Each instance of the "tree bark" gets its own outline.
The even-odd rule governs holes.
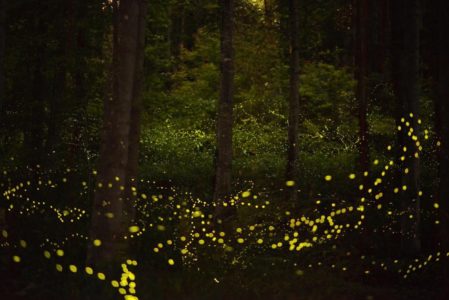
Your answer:
[[[297,168],[298,150],[298,135],[299,113],[299,105],[300,101],[299,88],[299,26],[298,5],[298,1],[294,0],[289,0],[289,15],[290,59],[290,66],[289,71],[290,75],[289,100],[288,129],[287,160],[285,177],[287,182],[293,181],[296,184],[287,187],[287,198],[293,203],[297,203],[297,186],[296,188],[298,172]]]
[[[445,249],[449,248],[449,57],[447,54],[449,47],[449,2],[442,0],[438,0],[437,10],[438,9],[438,55],[437,94],[437,110],[439,110],[439,119],[440,125],[438,134],[438,138],[441,143],[439,150],[439,157],[440,161],[439,170],[439,196],[437,200],[440,204],[441,234],[441,246]]]
[[[5,78],[6,80],[5,71],[6,45],[6,0],[0,0],[0,119],[3,119],[4,108],[5,96],[6,95],[5,90]]]
[[[221,203],[230,195],[232,186],[232,138],[233,116],[234,70],[233,30],[234,24],[234,0],[220,0],[222,12],[220,29],[221,31],[221,81],[220,96],[218,104],[217,129],[217,152],[215,176],[214,193],[213,199],[215,203]]]
[[[113,68],[113,90],[112,97],[106,99],[105,104],[104,128],[98,164],[97,186],[92,213],[91,234],[91,240],[98,239],[102,241],[101,247],[89,246],[88,259],[92,265],[110,269],[113,263],[120,263],[124,258],[127,248],[127,243],[123,237],[127,233],[125,209],[128,205],[124,196],[129,155],[131,111],[135,87],[136,73],[139,52],[138,48],[142,45],[139,40],[140,22],[144,0],[121,0],[119,5],[117,1],[113,1],[114,9]]]
[[[129,143],[128,160],[126,172],[126,179],[125,198],[128,204],[125,210],[127,214],[127,220],[129,221],[136,215],[132,204],[136,199],[136,194],[138,183],[139,147],[140,141],[141,116],[142,110],[142,96],[144,73],[145,34],[146,24],[146,3],[143,1],[140,11],[139,17],[138,40],[138,46],[136,58],[135,75],[131,108],[131,118],[129,138]]]
[[[402,126],[403,130],[399,132],[398,137],[400,148],[400,155],[406,155],[406,160],[404,164],[400,164],[400,168],[399,181],[401,186],[407,186],[407,190],[401,193],[401,206],[403,214],[401,221],[401,225],[402,241],[401,239],[402,250],[404,254],[413,256],[419,253],[421,248],[420,231],[420,200],[418,195],[419,187],[419,158],[414,158],[414,154],[418,151],[416,145],[407,134],[408,128],[401,122],[401,118],[405,118],[410,121],[410,127],[417,131],[417,123],[419,99],[419,88],[418,84],[419,72],[419,0],[401,0],[391,2],[392,15],[392,73],[394,90],[397,102],[396,117],[397,126]],[[409,170],[407,175],[403,171],[407,163]],[[407,149],[406,154],[402,150],[404,145]],[[413,118],[409,118],[409,113],[413,113]]]
[[[274,17],[274,1],[272,0],[265,0],[263,1],[264,5],[264,20],[266,25],[270,27],[273,25]]]
[[[357,82],[356,94],[358,109],[359,133],[359,141],[358,145],[359,151],[359,165],[362,175],[365,171],[369,171],[369,155],[367,111],[367,96],[368,52],[368,30],[367,26],[368,18],[368,0],[356,0],[355,7],[355,29],[356,33],[355,46],[355,75]],[[363,185],[367,185],[366,179]],[[362,178],[369,178],[365,176]]]
[[[34,39],[33,46],[34,46],[30,71],[33,75],[32,76],[30,92],[29,96],[30,104],[27,110],[27,126],[24,130],[24,142],[23,144],[27,162],[33,168],[42,162],[45,133],[45,91],[47,86],[45,81],[44,70],[44,64],[46,60],[46,56],[44,43],[42,34],[47,30],[41,15],[37,14],[33,24]],[[39,10],[45,10],[45,4],[43,7],[39,6]]]

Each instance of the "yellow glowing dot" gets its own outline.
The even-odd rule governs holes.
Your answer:
[[[125,295],[126,293],[126,289],[122,288],[118,288],[120,289],[118,290],[120,294]]]
[[[97,239],[96,238],[93,242],[94,246],[98,247],[101,246],[102,243],[101,240]]]
[[[240,244],[244,243],[244,239],[243,238],[239,238],[238,237],[237,242]]]
[[[242,197],[245,198],[249,197],[251,194],[249,191],[246,191],[242,193]]]
[[[86,274],[91,275],[93,274],[93,269],[90,267],[85,267],[85,270]]]
[[[72,273],[76,273],[77,271],[77,267],[74,265],[69,265],[69,269]]]
[[[352,180],[356,178],[356,175],[354,174],[350,174],[349,176],[349,180],[350,179]]]
[[[58,264],[56,264],[56,269],[58,272],[62,272],[63,270],[63,269],[62,265]]]
[[[326,181],[331,181],[332,180],[332,176],[331,175],[327,175],[324,177]]]
[[[262,244],[263,243],[263,239],[258,239],[257,242],[258,244]]]
[[[286,186],[291,187],[295,185],[295,181],[291,180],[287,181],[286,182]]]
[[[439,204],[438,203],[434,203],[433,205],[435,209],[438,209],[439,208]]]
[[[114,288],[118,288],[119,286],[119,285],[118,281],[114,280],[113,281],[112,279],[111,284]]]
[[[51,258],[51,253],[50,252],[46,250],[45,252],[44,250],[44,257],[48,259]]]
[[[64,256],[64,251],[62,249],[58,249],[56,252],[57,256],[61,256],[60,257]]]
[[[139,231],[140,229],[138,226],[134,225],[135,226],[130,226],[129,228],[129,232],[131,233],[135,233]]]
[[[206,242],[202,239],[201,239],[197,242],[201,245],[204,245],[205,243]]]
[[[98,274],[97,272],[97,275],[98,279],[103,280],[105,280],[106,277],[104,273],[99,272]]]
[[[16,264],[17,263],[21,262],[21,258],[18,256],[13,256],[13,260]]]
[[[168,262],[169,265],[174,265],[175,263],[173,259],[169,259]]]

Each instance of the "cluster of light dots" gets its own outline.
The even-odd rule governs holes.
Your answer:
[[[372,207],[384,212],[391,218],[401,215],[405,212],[396,213],[393,209],[384,209],[388,204],[381,201],[386,192],[397,194],[407,191],[407,185],[392,187],[389,192],[382,188],[388,175],[397,165],[404,163],[402,173],[407,175],[410,171],[406,164],[409,159],[419,159],[423,148],[419,136],[411,126],[414,115],[410,114],[408,119],[402,118],[397,130],[404,132],[416,146],[414,150],[403,146],[398,161],[391,160],[385,163],[379,174],[368,187],[360,183],[356,188],[361,195],[353,205],[337,207],[336,201],[331,203],[328,214],[320,214],[318,209],[314,209],[315,216],[302,215],[294,217],[290,211],[284,211],[285,221],[280,222],[271,220],[243,225],[230,229],[216,229],[214,215],[217,204],[194,197],[189,193],[180,193],[173,188],[160,188],[166,190],[159,194],[149,195],[138,191],[136,187],[132,187],[132,192],[135,198],[133,205],[139,217],[133,221],[123,239],[141,238],[148,230],[161,233],[168,238],[155,243],[148,253],[157,254],[167,253],[164,258],[170,267],[176,264],[175,256],[180,256],[184,265],[193,264],[198,258],[197,253],[203,248],[221,249],[228,253],[241,253],[249,247],[257,247],[265,251],[281,250],[300,251],[338,239],[347,232],[360,230],[365,222],[367,209]],[[10,202],[8,212],[16,211],[20,215],[31,215],[43,211],[52,212],[60,223],[73,223],[79,221],[88,215],[84,209],[73,207],[61,208],[44,200],[36,201],[26,196],[33,193],[32,189],[39,191],[54,189],[67,182],[67,178],[63,176],[59,181],[39,177],[35,183],[27,181],[16,184],[9,184],[2,194],[6,201]],[[243,207],[270,212],[273,206],[265,193],[253,193],[252,189],[248,188],[240,191],[223,204],[224,207]],[[137,299],[135,276],[127,267],[137,265],[136,260],[128,260],[122,266],[122,275],[120,280],[112,280],[111,285],[127,300]],[[61,249],[69,240],[78,239],[89,241],[89,236],[78,233],[72,233],[58,242],[47,239],[41,244],[41,248],[51,246],[53,250],[44,250],[44,257],[50,260],[53,256],[60,259],[66,253]],[[449,253],[438,252],[423,259],[416,259],[411,263],[396,270],[406,279],[412,273],[423,268],[433,262],[438,262]],[[27,248],[27,242],[19,239],[18,244],[8,240],[8,232],[3,229],[1,246],[23,249]],[[371,265],[386,271],[401,265],[398,259],[388,263],[371,260]],[[80,268],[74,264],[55,263],[55,269],[60,272],[67,270],[72,273],[80,273]],[[119,177],[115,177],[113,182],[96,184],[95,188],[124,188]],[[85,274],[103,281],[106,280],[106,274],[99,272],[95,273],[91,267],[84,267]],[[357,215],[355,222],[338,223],[340,216]],[[360,177],[366,177],[370,174],[366,171],[359,174],[352,173],[347,176],[351,182]],[[101,239],[94,239],[90,242],[96,247],[102,247]],[[82,182],[81,196],[89,189],[87,182]],[[333,181],[333,175],[325,175],[323,179],[325,184]],[[20,255],[12,255],[13,262],[21,263],[22,259]],[[284,184],[288,187],[296,187],[297,183],[291,180]],[[319,198],[315,200],[317,208],[322,206],[323,202]],[[424,130],[424,140],[429,139],[429,130]],[[432,205],[435,210],[439,210],[439,204],[436,200]],[[340,266],[341,271],[348,272],[348,266]],[[106,217],[115,218],[112,212],[107,212]],[[303,275],[304,271],[298,268],[296,275]],[[380,161],[376,159],[372,164],[379,167]],[[330,264],[331,269],[337,269],[336,264]],[[389,145],[386,151],[392,151],[393,147]],[[418,191],[418,198],[423,195],[422,191]],[[141,184],[151,183],[141,179]],[[370,270],[366,269],[364,274],[371,274]],[[67,168],[66,174],[74,171]],[[315,266],[324,266],[319,261]],[[178,229],[182,222],[184,229]],[[4,170],[3,175],[7,176],[8,172]],[[437,219],[434,224],[440,224]],[[419,118],[416,123],[421,124]],[[307,266],[312,269],[313,264]],[[97,175],[95,170],[92,175]],[[235,257],[234,261],[240,260]]]

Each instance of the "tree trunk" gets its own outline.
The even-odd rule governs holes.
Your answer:
[[[449,3],[443,0],[439,0],[437,8],[438,10],[438,48],[437,103],[437,108],[439,112],[440,129],[438,135],[441,145],[439,149],[440,158],[439,175],[440,179],[439,186],[439,196],[436,201],[440,202],[441,234],[441,246],[445,249],[449,249],[449,57],[447,53],[449,46]]]
[[[23,144],[26,160],[31,167],[36,167],[36,165],[40,164],[43,158],[43,145],[45,130],[45,92],[46,86],[44,74],[44,64],[46,60],[45,48],[43,38],[43,34],[46,30],[46,27],[40,15],[37,14],[33,26],[34,35],[35,35],[33,46],[34,46],[30,71],[33,75],[32,76],[30,92],[28,96],[30,100],[30,104],[27,108],[27,126],[24,130],[24,140]],[[41,10],[45,9],[45,7],[39,7]]]
[[[355,46],[355,75],[357,82],[356,94],[358,109],[359,133],[359,142],[358,146],[359,150],[359,165],[362,175],[365,171],[369,171],[369,154],[368,133],[367,110],[367,77],[368,57],[367,53],[368,37],[368,30],[367,26],[368,18],[368,0],[356,0],[355,13],[355,29],[356,33]],[[364,180],[364,185],[367,186],[367,180]],[[369,178],[364,176],[363,178]]]
[[[289,99],[288,132],[287,157],[287,161],[285,177],[286,177],[286,182],[294,181],[293,185],[287,187],[287,198],[293,203],[297,203],[297,177],[298,139],[299,107],[300,100],[299,89],[299,28],[298,5],[298,1],[294,0],[289,0],[289,17],[290,49],[290,76]]]
[[[266,25],[270,27],[273,25],[274,17],[274,1],[272,0],[264,0],[264,20]]]
[[[232,138],[233,116],[234,63],[233,44],[233,32],[234,0],[221,0],[222,16],[220,30],[221,28],[221,81],[220,96],[218,104],[217,131],[217,155],[215,175],[214,194],[213,199],[215,203],[221,203],[231,194],[232,175],[231,171],[232,165]]]
[[[5,69],[6,47],[6,0],[0,0],[0,120],[4,119],[3,118],[4,110],[5,94],[6,96],[5,89]]]
[[[138,176],[139,152],[141,122],[142,102],[142,95],[144,72],[145,34],[146,24],[146,4],[144,1],[140,10],[139,20],[138,45],[136,60],[135,76],[131,109],[131,118],[129,138],[129,142],[128,161],[126,173],[126,181],[125,198],[128,204],[125,208],[127,215],[127,220],[130,221],[136,215],[132,204],[136,198],[136,193],[138,182],[137,180]]]
[[[126,218],[124,211],[127,206],[124,194],[126,180],[129,151],[131,112],[136,80],[136,69],[140,69],[137,64],[140,44],[139,37],[141,15],[145,12],[142,9],[144,0],[121,0],[119,5],[117,1],[113,2],[114,8],[113,77],[113,96],[105,100],[105,107],[104,126],[98,166],[97,185],[92,213],[91,240],[98,239],[102,241],[101,247],[89,246],[88,259],[92,265],[107,268],[115,267],[111,263],[119,263],[124,259],[127,248],[127,244],[123,236],[127,233],[126,226]]]
[[[418,79],[419,73],[419,0],[403,0],[399,1],[392,1],[391,5],[392,11],[392,73],[394,89],[397,102],[396,124],[403,127],[398,136],[400,148],[400,155],[406,155],[405,163],[401,165],[399,179],[401,186],[407,186],[407,190],[401,193],[401,205],[403,214],[401,219],[402,247],[403,254],[414,255],[420,252],[421,247],[420,232],[420,200],[418,195],[419,187],[419,159],[413,156],[417,151],[416,145],[407,134],[408,128],[400,120],[403,118],[410,119],[409,114],[412,112],[413,116],[410,121],[410,126],[417,130],[417,125],[419,93]],[[408,165],[409,170],[409,174],[404,174],[405,165]],[[406,154],[402,150],[404,145],[407,149]]]

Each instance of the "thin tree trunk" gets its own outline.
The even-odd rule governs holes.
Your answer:
[[[402,250],[404,254],[415,255],[420,252],[421,247],[420,232],[420,200],[418,195],[419,187],[419,159],[413,157],[417,151],[416,145],[407,135],[408,128],[401,122],[401,118],[405,118],[409,119],[409,114],[412,113],[413,117],[410,122],[410,126],[417,130],[417,125],[419,93],[418,79],[419,75],[419,0],[402,0],[400,1],[392,1],[391,5],[392,11],[392,62],[393,82],[397,103],[397,110],[396,121],[398,126],[404,127],[404,130],[400,131],[398,136],[400,147],[400,155],[406,155],[407,159],[400,169],[400,186],[407,186],[407,190],[401,194],[401,205],[403,213],[401,221],[402,245]],[[409,173],[404,175],[405,164],[409,166]],[[407,150],[406,154],[401,150],[404,145]]]
[[[439,110],[440,122],[439,139],[441,146],[439,150],[440,157],[439,178],[440,176],[439,189],[439,196],[437,201],[441,202],[440,206],[441,230],[442,235],[441,240],[442,248],[449,249],[449,57],[447,53],[449,46],[449,4],[447,1],[439,0],[437,8],[438,10],[438,56],[437,101]]]
[[[41,163],[43,156],[43,145],[45,129],[45,124],[44,120],[45,114],[45,91],[46,87],[44,73],[45,51],[41,36],[45,32],[46,28],[43,21],[39,15],[37,15],[33,25],[34,26],[35,38],[31,67],[32,76],[31,85],[31,93],[29,94],[30,104],[27,110],[27,128],[24,129],[24,146],[27,159],[29,165],[34,168],[37,165]],[[45,10],[45,7],[40,8]]]
[[[367,109],[367,85],[368,51],[367,44],[368,46],[368,30],[367,26],[368,18],[368,4],[367,0],[356,0],[355,12],[356,24],[355,29],[356,33],[355,58],[355,73],[357,81],[356,95],[358,107],[359,135],[359,164],[361,172],[369,171],[369,155]],[[365,187],[368,180],[364,180]],[[368,178],[365,175],[364,178]]]
[[[0,126],[3,126],[4,122],[5,111],[5,98],[6,94],[5,87],[5,77],[6,79],[5,70],[6,46],[6,0],[0,0]],[[0,227],[5,228],[6,222],[6,211],[4,205],[0,205]]]
[[[131,109],[131,119],[129,141],[128,161],[126,173],[126,181],[125,198],[128,204],[126,208],[127,218],[128,222],[135,217],[135,212],[132,204],[135,200],[136,193],[138,182],[137,180],[138,176],[139,150],[141,121],[142,103],[142,96],[144,72],[144,59],[146,18],[146,4],[144,1],[140,10],[139,20],[138,45],[136,60],[135,76]]]
[[[300,101],[299,88],[299,28],[298,5],[298,1],[294,0],[289,0],[289,17],[290,49],[290,81],[289,100],[288,131],[287,158],[286,173],[285,172],[286,182],[294,181],[294,184],[287,187],[287,198],[293,203],[297,203],[297,187],[296,187],[298,172],[297,168],[298,148],[298,135],[299,113],[299,105]]]
[[[6,96],[5,89],[5,78],[6,80],[5,71],[6,45],[6,0],[0,0],[0,120],[3,119],[4,110],[5,94]]]
[[[220,0],[222,12],[221,27],[221,81],[220,96],[218,104],[217,133],[217,155],[215,175],[214,195],[213,198],[215,203],[225,202],[225,198],[231,194],[232,175],[231,171],[232,165],[232,138],[233,116],[234,65],[233,42],[233,34],[234,0]]]
[[[274,4],[273,0],[264,0],[264,16],[265,24],[270,27],[273,25],[274,17]]]
[[[111,263],[120,263],[123,259],[127,250],[127,243],[123,237],[126,233],[126,219],[124,213],[126,207],[124,195],[129,151],[130,130],[132,99],[134,94],[134,90],[139,42],[140,14],[142,10],[142,4],[144,0],[121,0],[119,5],[114,0],[114,16],[113,75],[113,95],[105,101],[105,109],[104,126],[98,166],[97,186],[92,213],[91,240],[98,239],[102,241],[101,247],[89,246],[88,259],[92,265],[111,269]]]

